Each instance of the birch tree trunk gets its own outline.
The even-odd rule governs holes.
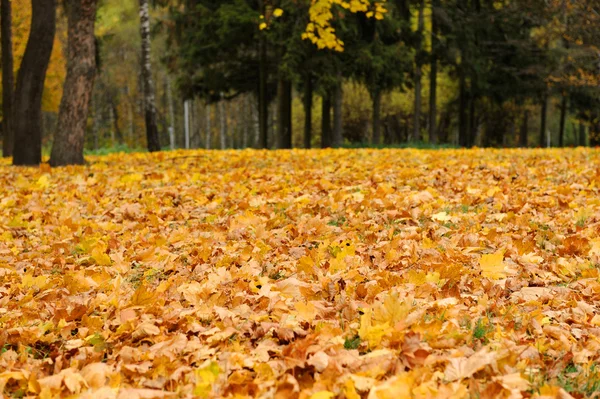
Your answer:
[[[153,79],[152,77],[151,54],[150,20],[149,7],[149,0],[139,0],[140,8],[141,50],[144,107],[146,129],[147,145],[149,152],[161,151],[160,143],[157,125],[156,104]]]
[[[185,100],[184,103],[184,110],[185,142],[185,148],[188,149],[190,148],[190,100]]]
[[[169,132],[170,146],[171,150],[174,150],[176,146],[175,137],[175,118],[173,97],[172,90],[171,80],[168,75],[166,79],[167,85],[167,95],[169,118]]]

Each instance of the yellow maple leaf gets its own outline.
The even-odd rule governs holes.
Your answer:
[[[314,320],[318,312],[317,311],[314,305],[310,302],[306,303],[298,302],[294,305],[297,311],[299,316],[304,320],[310,322]]]
[[[506,277],[505,266],[503,261],[504,257],[505,250],[500,250],[493,254],[486,254],[482,255],[479,263],[482,271],[482,276],[487,278],[494,279],[502,279]]]
[[[106,252],[107,247],[105,243],[101,242],[98,242],[91,251],[91,255],[97,265],[102,266],[111,266],[111,258]]]
[[[333,392],[327,391],[320,391],[310,396],[310,399],[331,399],[335,397],[336,396]]]

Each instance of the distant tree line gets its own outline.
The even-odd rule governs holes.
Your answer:
[[[186,97],[199,99],[210,104],[250,93],[256,101],[260,116],[258,147],[290,148],[293,144],[290,112],[293,95],[302,99],[305,117],[302,146],[309,147],[314,141],[312,114],[316,95],[321,104],[320,146],[337,147],[348,141],[381,145],[408,141],[456,144],[462,146],[529,146],[598,145],[600,141],[600,7],[592,2],[561,0],[544,1],[420,0],[397,0],[384,3],[387,10],[384,19],[368,18],[366,13],[351,14],[336,5],[332,23],[337,37],[344,45],[343,51],[321,50],[301,38],[307,23],[309,2],[284,1],[276,2],[285,12],[276,18],[273,14],[275,6],[259,1],[222,1],[194,0],[183,7],[171,9],[176,28],[171,38],[170,64]],[[372,111],[367,124],[352,117],[344,121],[344,82],[358,82],[365,88],[371,101]],[[413,92],[411,111],[382,114],[386,93]],[[438,85],[439,80],[456,87],[439,110]],[[276,126],[269,132],[266,114],[274,102]],[[557,127],[549,131],[550,108],[560,114]],[[263,15],[267,29],[256,30],[255,20]]]

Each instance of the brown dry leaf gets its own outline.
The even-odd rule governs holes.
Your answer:
[[[586,149],[514,150],[363,150],[177,152],[90,157],[87,165],[68,168],[13,168],[0,159],[0,387],[4,396],[78,396],[95,399],[124,397],[249,397],[308,398],[316,394],[351,398],[368,397],[462,398],[475,391],[483,397],[522,397],[538,392],[549,397],[568,397],[559,387],[568,384],[574,397],[586,397],[588,382],[600,380],[600,374],[590,365],[600,363],[600,268],[598,177],[600,152]]]
[[[449,358],[444,374],[445,378],[449,381],[455,381],[471,377],[475,373],[483,369],[487,366],[492,364],[496,361],[497,353],[495,352],[490,352],[488,348],[483,348],[483,349],[469,357]]]

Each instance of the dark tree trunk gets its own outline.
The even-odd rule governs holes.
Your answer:
[[[474,145],[477,133],[477,128],[478,128],[477,124],[476,111],[477,98],[472,89],[471,94],[469,108],[468,136],[466,140],[467,144],[467,147],[471,147]]]
[[[547,115],[548,99],[547,95],[544,95],[541,106],[541,120],[540,129],[539,146],[542,148],[546,146],[546,129]]]
[[[258,147],[264,149],[268,148],[268,133],[269,117],[268,112],[267,89],[268,72],[267,67],[267,44],[265,35],[260,35],[259,44],[259,67],[258,102],[259,135],[259,140]],[[259,0],[259,8],[263,16],[265,13],[265,9],[264,0]]]
[[[343,116],[342,112],[343,96],[343,90],[342,85],[341,76],[338,75],[338,83],[335,88],[334,93],[333,116],[333,126],[332,143],[332,147],[337,148],[341,147],[343,143]]]
[[[307,150],[311,148],[312,132],[312,116],[313,94],[313,85],[312,78],[310,74],[306,74],[305,80],[304,95],[303,99],[305,116],[304,137],[304,146]]]
[[[15,95],[13,129],[14,127],[14,140],[13,165],[38,165],[41,161],[42,115],[41,108],[45,77],[52,51],[56,27],[56,0],[32,0],[32,10],[31,29],[27,45],[18,74]]]
[[[433,144],[438,144],[437,119],[437,73],[438,69],[437,54],[437,48],[439,45],[437,37],[438,31],[438,23],[436,13],[436,9],[439,5],[439,0],[432,0],[431,31],[431,43],[432,47],[431,56],[430,83],[429,104],[430,108],[429,113],[429,142]]]
[[[322,109],[321,132],[321,147],[326,148],[331,147],[331,138],[332,134],[331,127],[331,96],[329,92],[322,97]]]
[[[284,149],[288,149],[292,148],[292,84],[290,80],[282,78],[280,78],[278,82],[278,114],[277,123],[279,148]]]
[[[141,47],[142,74],[145,119],[147,143],[148,151],[153,152],[161,150],[157,123],[157,117],[155,96],[151,62],[151,48],[150,25],[149,0],[140,0],[140,10]]]
[[[51,153],[50,164],[54,166],[60,166],[84,163],[83,153],[89,108],[93,87],[96,69],[95,57],[96,57],[94,29],[97,6],[97,0],[67,0],[65,4],[68,20],[67,72],[58,118],[57,128]],[[122,136],[119,131],[120,142],[122,142]]]
[[[382,95],[380,91],[378,90],[372,94],[373,107],[372,111],[373,127],[372,144],[376,146],[380,145],[381,139],[381,99]]]
[[[13,131],[13,114],[14,90],[14,76],[13,72],[14,64],[12,46],[12,19],[11,0],[1,0],[0,7],[0,18],[2,65],[2,83],[3,94],[2,98],[3,102],[2,108],[3,114],[2,128],[3,132],[3,157],[11,157],[13,153],[14,136]]]
[[[519,135],[519,145],[524,148],[528,147],[528,134],[529,114],[529,110],[525,110]]]
[[[590,147],[599,147],[600,145],[600,122],[593,121],[589,129],[589,143]]]
[[[560,123],[559,134],[559,147],[564,147],[564,137],[565,133],[566,117],[568,101],[568,99],[567,95],[563,95],[561,105]]]
[[[117,138],[117,142],[121,145],[124,144],[124,136],[119,126],[119,118],[120,118],[117,104],[114,98],[111,98],[110,102],[110,106],[112,110],[112,114],[113,118],[112,117],[113,127],[114,131]]]
[[[419,6],[417,34],[418,40],[416,48],[417,54],[415,70],[415,96],[414,111],[413,134],[412,140],[417,142],[421,141],[421,117],[422,95],[422,42],[424,27],[424,0],[420,0]]]
[[[579,127],[579,146],[585,147],[586,145],[586,128],[584,124],[580,122]]]
[[[465,73],[464,72],[461,66],[461,70],[459,72],[460,76],[459,83],[460,88],[459,99],[459,139],[458,141],[460,146],[464,147],[468,147],[468,130],[467,109],[468,103]]]

